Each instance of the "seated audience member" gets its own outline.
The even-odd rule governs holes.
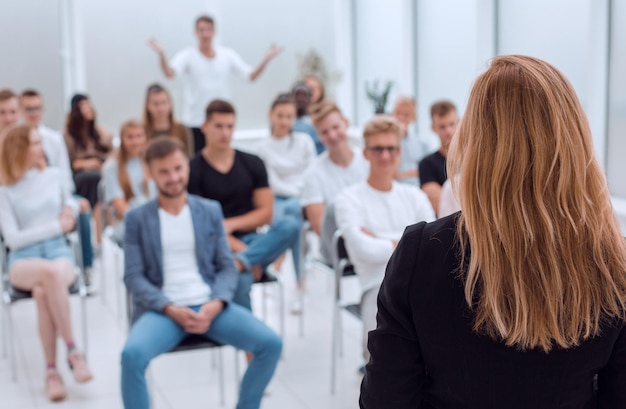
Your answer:
[[[159,84],[151,84],[147,90],[144,111],[144,119],[145,131],[148,141],[160,136],[170,136],[176,138],[183,144],[189,155],[194,154],[193,135],[191,130],[181,123],[177,122],[174,118],[173,109],[170,95],[166,89]]]
[[[439,219],[457,212],[461,210],[460,205],[457,200],[454,194],[450,178],[444,184],[442,188],[440,199],[438,212],[437,213]]]
[[[311,97],[310,104],[313,105],[318,104],[325,100],[326,97],[325,92],[325,88],[323,82],[319,76],[312,74],[310,74],[303,77],[302,80],[309,88],[311,91]]]
[[[369,334],[370,361],[361,386],[360,409],[414,408],[496,408],[519,409],[626,408],[626,244],[612,204],[606,178],[594,152],[592,134],[583,109],[570,82],[556,68],[539,59],[518,55],[495,56],[488,69],[475,80],[460,127],[450,148],[447,167],[451,181],[461,180],[456,187],[463,212],[431,222],[408,227],[389,263],[378,297],[378,328]]]
[[[77,93],[71,100],[71,109],[67,119],[65,137],[74,179],[77,194],[87,199],[93,211],[94,218],[96,222],[96,231],[101,232],[100,215],[98,200],[98,184],[100,180],[102,167],[112,148],[111,135],[96,124],[96,116],[94,108],[87,97]],[[97,234],[95,239],[99,242],[101,235]]]
[[[273,101],[270,112],[271,136],[259,148],[259,155],[264,161],[268,176],[270,186],[275,196],[274,215],[275,220],[285,216],[294,217],[302,223],[302,209],[300,201],[304,185],[304,177],[316,157],[315,147],[309,136],[303,133],[291,131],[296,114],[296,105],[290,94],[281,94]],[[298,291],[302,290],[304,278],[302,274],[300,263],[300,235],[291,246]],[[298,313],[301,309],[299,302],[302,297],[296,296],[292,304],[292,311]]]
[[[447,180],[446,167],[446,158],[451,140],[456,130],[459,120],[455,107],[450,101],[440,101],[433,104],[431,108],[432,129],[439,137],[441,143],[439,150],[423,158],[419,164],[419,173],[421,188],[427,195],[434,209],[438,211],[442,185]]]
[[[262,160],[257,156],[233,149],[231,145],[236,119],[234,107],[228,102],[221,100],[214,100],[208,105],[202,131],[206,137],[206,146],[191,160],[190,169],[189,192],[207,198],[215,200],[221,204],[225,219],[224,225],[229,245],[234,254],[235,263],[240,274],[234,301],[251,310],[249,291],[253,282],[261,278],[264,269],[288,249],[298,239],[300,222],[297,218],[286,215],[272,222],[274,196],[268,182],[266,170]],[[270,225],[269,230],[264,233],[256,232],[259,227]]]
[[[158,189],[158,198],[128,212],[126,218],[124,281],[133,301],[133,323],[121,356],[121,385],[123,402],[126,409],[148,409],[150,405],[145,376],[146,369],[153,358],[174,348],[189,334],[199,334],[217,342],[252,352],[253,357],[242,380],[239,390],[238,409],[259,409],[265,389],[272,377],[281,354],[282,342],[279,336],[258,320],[247,310],[231,301],[238,281],[238,274],[227,241],[222,214],[219,203],[187,194],[189,167],[186,151],[179,142],[171,138],[160,138],[150,142],[145,157],[150,174]]]
[[[71,191],[75,192],[75,187],[66,144],[62,134],[52,129],[45,126],[42,122],[44,111],[44,105],[42,96],[38,91],[30,89],[22,92],[20,99],[20,104],[22,119],[23,123],[37,130],[40,136],[48,166],[57,167],[65,179],[66,185],[70,187]],[[86,268],[85,275],[88,282],[91,276],[91,269],[93,265],[93,249],[91,241],[91,209],[89,203],[86,199],[80,197],[76,197],[79,205],[79,231],[81,236],[82,258],[83,266]]]
[[[305,214],[313,229],[321,239],[320,244],[321,255],[329,265],[332,261],[332,240],[336,227],[333,207],[335,199],[346,187],[365,180],[368,174],[369,166],[361,151],[349,146],[347,132],[349,123],[333,101],[323,101],[312,113],[312,118],[318,133],[327,150],[316,159],[305,179],[305,185],[302,198]]]
[[[392,115],[402,126],[403,130],[402,148],[399,167],[396,176],[396,180],[406,183],[418,186],[419,179],[418,168],[419,161],[425,156],[428,151],[428,146],[422,139],[418,138],[415,130],[412,125],[416,122],[416,102],[414,98],[408,97],[399,97],[396,102],[393,110]]]
[[[292,89],[291,94],[295,102],[296,108],[296,119],[293,125],[293,132],[302,132],[308,134],[314,143],[317,154],[321,154],[326,149],[319,137],[309,115],[309,108],[311,104],[311,91],[307,84],[301,81],[296,83]]]
[[[73,256],[64,235],[75,227],[78,207],[59,168],[47,167],[41,139],[37,131],[29,126],[17,126],[8,131],[4,138],[0,163],[6,184],[0,187],[0,224],[3,237],[10,250],[8,259],[9,279],[12,286],[19,290],[31,292],[37,304],[39,333],[46,362],[46,392],[50,400],[57,401],[65,399],[66,391],[56,366],[57,358],[57,334],[61,336],[67,348],[67,359],[76,381],[80,383],[92,380],[92,375],[86,364],[84,355],[75,345],[71,322],[68,289],[76,279]]]
[[[18,95],[13,91],[9,89],[0,89],[0,139],[13,126],[17,125],[19,118],[19,104]]]
[[[335,215],[338,227],[345,241],[345,245],[361,284],[361,314],[363,322],[363,351],[366,364],[370,358],[367,348],[367,333],[376,328],[376,302],[379,288],[384,276],[386,265],[406,226],[422,221],[434,221],[435,215],[426,195],[415,186],[398,183],[393,179],[400,161],[402,132],[400,123],[391,117],[379,114],[366,124],[363,132],[365,144],[364,155],[370,163],[369,175],[366,181],[359,182],[345,189],[338,197],[335,206]]]
[[[139,121],[131,119],[123,124],[120,131],[120,146],[116,153],[105,162],[103,169],[104,191],[104,200],[107,204],[111,204],[114,210],[115,236],[119,241],[123,241],[125,223],[121,222],[128,211],[141,205],[156,197],[156,189],[153,182],[150,178],[142,157],[147,143],[143,124]]]

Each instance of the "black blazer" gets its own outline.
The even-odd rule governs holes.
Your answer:
[[[422,223],[408,227],[390,261],[378,297],[378,328],[369,334],[369,348],[371,355],[361,387],[360,407],[365,409],[442,408],[506,409],[525,408],[575,409],[599,408],[626,409],[626,329],[623,322],[604,327],[602,335],[569,350],[555,349],[548,354],[538,350],[522,352],[474,332],[472,314],[465,303],[463,282],[458,273],[458,242],[455,235],[458,213],[431,223]],[[597,393],[594,392],[594,377],[597,373]]]

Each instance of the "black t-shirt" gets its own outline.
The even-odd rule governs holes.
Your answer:
[[[446,157],[438,151],[423,158],[419,163],[419,175],[420,185],[423,186],[427,183],[434,182],[438,183],[439,185],[443,185],[447,179],[446,166]]]
[[[254,210],[253,193],[255,189],[269,187],[267,173],[263,161],[258,157],[254,155],[235,150],[233,165],[227,173],[221,173],[209,164],[199,151],[190,162],[190,174],[188,188],[189,193],[218,201],[221,205],[225,218],[239,216]]]

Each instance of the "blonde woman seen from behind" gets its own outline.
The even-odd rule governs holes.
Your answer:
[[[594,154],[589,124],[571,84],[555,67],[536,58],[514,55],[497,57],[473,85],[464,117],[449,152],[448,171],[451,180],[462,180],[455,192],[463,211],[428,224],[422,223],[408,228],[390,262],[379,295],[378,328],[368,336],[371,358],[361,389],[360,408],[596,408],[626,408],[626,245],[612,207],[605,178]]]

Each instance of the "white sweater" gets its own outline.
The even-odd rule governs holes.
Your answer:
[[[48,167],[42,170],[34,169],[29,170],[16,184],[0,186],[0,226],[5,242],[10,249],[15,250],[45,240],[64,234],[59,221],[60,214],[63,206],[69,206],[77,213],[78,205],[71,195],[70,190],[59,168]]]
[[[260,147],[258,154],[264,161],[267,171],[270,186],[276,196],[293,197],[302,195],[305,175],[316,157],[316,152],[314,144],[311,138],[307,134],[293,131],[290,135],[280,138],[272,136],[263,142]]]
[[[393,182],[392,189],[388,192],[376,190],[365,181],[349,187],[338,197],[335,206],[335,214],[337,225],[340,230],[345,241],[346,249],[360,279],[362,292],[378,287],[382,282],[387,264],[394,249],[393,241],[399,241],[406,227],[421,221],[435,221],[435,215],[427,196],[415,186]],[[363,232],[362,227],[373,233],[375,238]]]

